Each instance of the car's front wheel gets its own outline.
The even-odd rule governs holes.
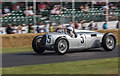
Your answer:
[[[111,33],[106,33],[103,37],[102,41],[102,45],[105,50],[108,51],[112,51],[116,46],[116,40],[115,36]]]
[[[37,53],[43,53],[45,50],[41,47],[40,42],[42,37],[38,35],[38,36],[35,37],[32,42],[32,46],[33,50]]]
[[[64,55],[67,51],[69,48],[69,44],[67,39],[65,38],[58,38],[55,43],[54,47],[55,51],[58,55]]]

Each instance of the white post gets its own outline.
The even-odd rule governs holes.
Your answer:
[[[25,12],[28,8],[28,0],[25,0],[25,9],[26,7]],[[28,26],[28,16],[25,16],[26,20],[25,20],[27,23]]]
[[[24,0],[26,1],[25,3],[26,11],[28,7],[28,0]]]
[[[91,0],[91,7],[93,10],[94,5],[93,7],[93,2],[95,1]]]
[[[94,8],[93,3],[95,1],[91,0],[91,6],[92,10],[91,11],[95,10],[92,8]],[[93,19],[92,17],[93,21],[95,21],[94,17]]]
[[[74,12],[74,10],[71,12],[73,12],[72,17],[72,21],[74,24],[75,19]],[[75,9],[75,0],[72,0],[72,9],[74,9]]]
[[[34,16],[34,25],[36,25],[36,0],[32,0],[34,1],[33,4]]]
[[[106,8],[106,22],[110,21],[109,20],[109,15],[108,8]],[[108,6],[109,1],[107,0],[106,1],[106,6]]]
[[[60,6],[63,6],[63,4],[62,0],[60,0]],[[61,8],[60,10],[62,10]]]
[[[62,0],[60,0],[60,6],[63,7]],[[60,16],[60,21],[58,21],[62,24],[64,23],[61,21],[61,17]],[[62,8],[60,8],[60,11],[62,11]]]

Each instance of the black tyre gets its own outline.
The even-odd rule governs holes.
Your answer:
[[[33,50],[37,53],[43,53],[45,50],[41,47],[40,42],[42,37],[38,35],[38,36],[35,37],[32,42],[32,46]]]
[[[54,47],[55,51],[58,55],[64,55],[67,51],[69,48],[69,44],[67,39],[65,38],[58,38],[55,43]]]
[[[115,34],[110,33],[106,33],[103,37],[102,41],[102,45],[105,50],[108,51],[112,51],[116,46],[116,39],[114,35]]]

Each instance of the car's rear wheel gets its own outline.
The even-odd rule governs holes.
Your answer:
[[[55,51],[58,55],[64,55],[67,51],[69,48],[69,44],[67,40],[68,39],[62,38],[58,38],[55,43],[54,47]]]
[[[103,37],[102,41],[102,45],[105,50],[108,51],[112,51],[116,46],[116,40],[115,36],[111,33],[106,33]]]
[[[37,53],[43,53],[45,50],[41,47],[40,42],[42,37],[38,35],[38,36],[35,37],[32,42],[32,46],[33,50]]]

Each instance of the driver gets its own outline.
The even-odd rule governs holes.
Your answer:
[[[75,38],[74,29],[71,27],[69,26],[66,28],[67,32],[67,33],[70,37]]]

